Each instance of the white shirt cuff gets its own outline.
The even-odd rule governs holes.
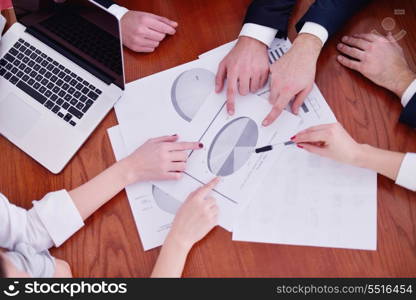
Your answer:
[[[416,78],[408,87],[403,94],[401,100],[401,104],[402,102],[403,107],[405,107],[411,99],[416,93]]]
[[[122,20],[121,19],[124,15],[126,13],[129,11],[127,8],[117,5],[118,4],[112,4],[107,10],[115,16],[116,16],[118,20]]]
[[[395,183],[410,190],[415,191],[416,191],[416,153],[407,153],[402,161],[400,169]]]
[[[270,47],[278,31],[275,29],[265,26],[252,23],[248,23],[244,24],[239,36],[245,36],[253,38],[265,44],[269,47]]]
[[[85,225],[80,215],[78,210],[72,200],[67,191],[61,190],[62,191],[53,192],[48,194],[40,201],[34,201],[33,206],[44,226],[48,232],[56,247],[60,246],[62,244],[77,231]]]
[[[324,45],[328,38],[328,32],[326,29],[326,28],[319,24],[312,22],[305,22],[305,23],[299,33],[308,33],[313,35],[317,37],[322,41],[323,45]]]
[[[2,33],[4,29],[6,23],[6,19],[0,14],[0,41],[1,39]]]

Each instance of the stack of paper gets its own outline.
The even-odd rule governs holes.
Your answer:
[[[256,154],[253,149],[273,143],[285,142],[298,131],[312,125],[336,122],[334,115],[316,86],[306,100],[298,117],[286,110],[271,126],[262,127],[261,122],[270,110],[267,86],[256,95],[236,96],[236,115],[228,116],[225,107],[226,98],[224,92],[217,95],[214,91],[214,80],[218,64],[233,46],[233,41],[202,55],[197,60],[127,84],[124,96],[115,107],[119,125],[108,130],[117,160],[121,159],[132,152],[150,138],[165,135],[178,134],[183,141],[200,141],[205,145],[204,149],[191,152],[183,179],[179,181],[138,183],[126,188],[127,193],[145,251],[160,246],[166,237],[176,212],[189,193],[216,176],[224,178],[212,193],[220,208],[219,225],[233,233],[233,239],[246,241],[368,249],[376,249],[376,176],[373,172],[343,165],[309,154],[292,146],[282,146],[270,152]],[[291,46],[289,41],[276,39],[269,51],[270,63],[280,58]]]

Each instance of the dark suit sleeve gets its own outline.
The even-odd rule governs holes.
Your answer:
[[[113,1],[109,0],[92,0],[95,2],[108,9],[111,5],[116,4]]]
[[[318,24],[324,27],[328,31],[329,37],[333,34],[355,13],[371,0],[318,0],[314,2],[306,13],[297,24],[296,28],[299,33],[305,22],[313,22]]]
[[[414,128],[416,128],[416,94],[415,94],[408,103],[403,110],[400,117],[400,121]]]
[[[278,37],[286,37],[288,28],[288,22],[294,7],[296,0],[254,0],[249,7],[245,18],[244,23],[252,23],[272,28],[278,30]]]

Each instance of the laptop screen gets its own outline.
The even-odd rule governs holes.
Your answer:
[[[105,10],[86,0],[12,0],[18,22],[26,26],[28,32],[34,35],[42,41],[77,63],[108,84],[112,82],[124,90],[123,67],[119,26],[117,18]]]

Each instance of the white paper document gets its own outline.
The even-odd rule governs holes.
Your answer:
[[[377,245],[377,177],[374,172],[341,164],[309,153],[293,145],[285,146],[284,142],[299,131],[311,126],[336,122],[336,118],[316,84],[300,109],[299,117],[291,114],[290,105],[272,125],[264,127],[260,124],[270,111],[268,83],[257,95],[236,96],[235,102],[236,110],[235,115],[229,116],[225,108],[226,99],[225,92],[215,94],[215,76],[219,63],[235,44],[233,41],[201,55],[200,59],[127,84],[123,99],[116,104],[116,113],[120,126],[108,130],[118,159],[132,152],[150,138],[178,133],[181,141],[198,141],[204,144],[204,148],[190,152],[183,180],[135,184],[126,189],[145,250],[162,245],[177,209],[190,193],[216,176],[223,178],[212,194],[217,200],[220,211],[219,225],[233,233],[233,240],[272,243],[375,250]],[[268,53],[270,64],[280,58],[292,46],[289,40],[275,39]],[[279,144],[271,151],[257,154],[254,149],[271,144]]]
[[[376,250],[377,242],[377,205],[376,174],[371,171],[341,164],[306,152],[296,147],[284,149],[276,163],[276,168],[269,173],[258,192],[238,216],[233,232],[233,240],[285,244]]]
[[[316,84],[315,83],[312,90],[305,100],[299,111],[299,116],[302,120],[300,125],[300,129],[308,128],[308,127],[319,124],[324,124],[336,122],[336,118],[323,97]],[[291,42],[287,39],[280,39],[276,38],[272,43],[268,51],[269,62],[272,64],[285,54],[291,48]],[[235,40],[200,55],[199,57],[212,60],[213,64],[212,65],[218,64],[232,49],[236,45],[236,40]],[[270,91],[270,80],[263,88],[256,92],[256,95],[267,100],[269,99]],[[292,102],[290,102],[286,110],[291,112],[291,106]]]
[[[215,101],[220,101],[217,105],[208,100],[200,111],[204,112],[195,117],[193,127],[188,127],[184,132],[185,136],[191,136],[195,131],[199,132],[198,140],[204,144],[204,148],[191,153],[187,162],[187,169],[184,175],[184,180],[157,182],[155,184],[176,198],[184,198],[200,184],[205,184],[217,175],[223,178],[213,191],[213,196],[232,205],[231,208],[220,210],[220,224],[227,223],[226,229],[231,230],[234,217],[232,217],[238,205],[251,198],[257,187],[274,163],[285,146],[283,143],[288,141],[295,134],[301,119],[285,111],[271,126],[265,127],[261,125],[264,116],[270,111],[270,105],[261,98],[251,95],[244,97],[238,96],[236,100],[238,102],[239,108],[233,116],[229,116],[226,110],[225,94],[215,95]],[[274,151],[256,154],[256,148],[281,142],[281,147],[276,146]],[[225,218],[221,215],[227,211],[231,212]]]
[[[241,208],[233,228],[233,240],[271,243],[376,250],[377,244],[377,176],[374,172],[341,164],[306,152],[296,147],[287,147],[279,154],[279,158],[272,169],[265,178],[255,197]],[[300,108],[299,116],[302,120],[299,126],[299,130],[305,129],[311,126],[336,122],[336,118],[316,85]],[[291,46],[290,40],[275,39],[268,52],[270,64],[274,62],[282,56]],[[200,55],[200,57],[219,61],[236,45],[234,41]],[[269,83],[256,94],[266,100],[269,96]],[[290,104],[286,110],[290,111]]]
[[[214,82],[215,74],[209,70],[209,66],[201,64],[200,61],[194,61],[131,83],[127,85],[123,98],[115,107],[120,126],[120,130],[126,145],[127,153],[131,153],[150,138],[167,135],[178,134],[181,141],[198,141],[201,135],[201,130],[209,124],[200,124],[196,126],[193,120],[205,102],[212,102],[214,106],[207,106],[208,110],[202,112],[209,115],[214,113],[224,104],[217,100],[217,95],[213,93],[215,84]],[[234,218],[236,204],[217,194],[218,204],[221,212],[219,224],[227,230],[231,230]],[[181,181],[188,189],[183,189],[180,195],[176,194],[175,199],[183,202],[190,193],[202,185],[185,176]],[[196,128],[197,130],[186,130],[187,127]]]
[[[126,191],[138,232],[139,232],[142,244],[145,251],[162,245],[171,227],[172,222],[176,213],[182,202],[175,199],[156,187],[150,183],[137,183],[126,187]],[[121,134],[119,125],[108,129],[108,133],[117,162],[127,156],[127,150]]]
[[[230,118],[225,109],[226,93],[215,94],[214,71],[218,63],[209,59],[200,59],[128,84],[123,99],[115,106],[121,132],[129,154],[149,138],[177,133],[182,141],[199,141],[205,145],[204,149],[191,152],[187,163],[188,169],[181,181],[155,182],[154,184],[173,197],[182,201],[193,191],[217,175],[225,178],[213,192],[220,208],[219,224],[227,230],[232,230],[237,205],[244,199],[248,198],[278,155],[278,150],[262,154],[253,153],[255,149],[273,142],[286,141],[296,132],[301,119],[285,111],[272,126],[266,128],[261,126],[261,122],[270,109],[270,105],[262,98],[252,95],[244,97],[238,96],[239,107],[236,114]]]

